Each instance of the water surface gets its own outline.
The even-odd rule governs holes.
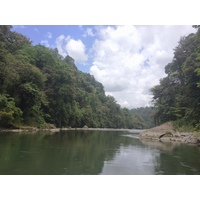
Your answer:
[[[86,175],[143,175],[166,174],[178,175],[179,174],[200,174],[200,149],[199,147],[182,144],[154,142],[146,140],[140,141],[137,137],[137,133],[113,131],[62,131],[55,133],[48,132],[28,133],[9,133],[11,132],[0,133],[0,174],[11,175]]]

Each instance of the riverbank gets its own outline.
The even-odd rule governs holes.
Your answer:
[[[74,131],[78,130],[85,131],[98,131],[96,130],[103,131],[125,131],[134,133],[138,133],[143,131],[144,130],[130,129],[122,129],[106,128],[43,128],[27,127],[23,127],[25,128],[13,129],[0,129],[0,132],[30,132],[48,131],[52,132],[69,131]]]
[[[141,140],[144,139],[156,140],[164,142],[178,142],[190,144],[194,144],[200,146],[200,133],[196,132],[180,132],[174,128],[171,122],[167,122],[167,123],[161,125],[150,129],[145,130],[139,134],[139,137]]]

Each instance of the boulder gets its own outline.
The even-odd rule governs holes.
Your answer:
[[[161,125],[150,129],[148,129],[140,133],[139,136],[140,139],[145,139],[158,140],[164,142],[172,142],[170,141],[177,142],[192,144],[195,144],[200,145],[200,138],[196,137],[191,133],[181,133],[175,130],[173,126],[170,122],[168,122],[166,123]]]
[[[171,123],[169,122],[166,123],[161,125],[150,129],[148,129],[140,133],[139,136],[141,138],[153,139],[158,140],[171,137],[175,137],[176,133],[176,132],[173,127]]]

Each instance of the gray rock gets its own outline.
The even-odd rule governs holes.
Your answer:
[[[192,144],[196,144],[200,145],[200,138],[193,136],[192,133],[181,133],[175,130],[171,123],[169,122],[150,129],[148,129],[140,133],[139,136],[140,139],[145,139],[158,140],[164,142],[171,142],[169,141],[178,142]]]

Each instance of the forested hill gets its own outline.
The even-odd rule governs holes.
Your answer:
[[[29,39],[22,35],[11,30],[13,26],[0,26],[0,128],[4,127],[8,128],[26,126],[47,126],[52,123],[57,127],[81,127],[85,126],[103,128],[143,128],[145,124],[143,119],[126,108],[121,108],[112,96],[106,96],[102,84],[98,82],[89,74],[79,71],[75,65],[73,58],[67,56],[64,58],[58,54],[57,48],[53,50],[40,45],[33,46]]]
[[[175,121],[175,125],[182,127],[182,126],[189,127],[196,129],[200,129],[200,29],[198,25],[193,27],[198,29],[197,33],[188,35],[187,37],[182,37],[179,42],[178,46],[174,49],[174,56],[172,62],[166,65],[165,70],[167,76],[160,80],[160,84],[152,88],[153,98],[155,105],[158,110],[155,117],[158,124],[168,121]]]

